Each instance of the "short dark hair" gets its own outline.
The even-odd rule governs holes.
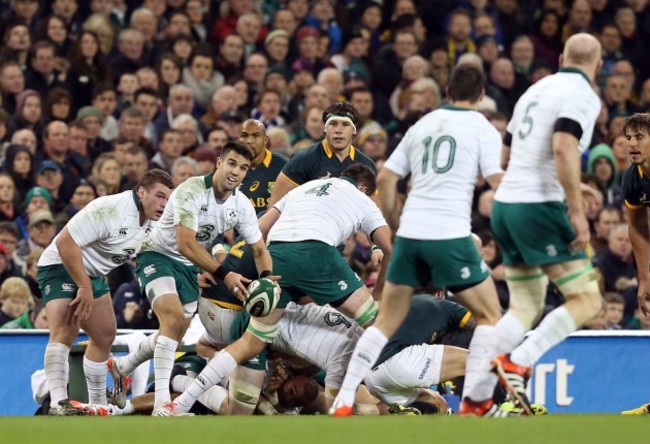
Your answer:
[[[151,189],[154,185],[159,183],[171,189],[175,188],[174,187],[171,175],[166,171],[161,169],[155,168],[154,169],[148,170],[143,177],[134,188],[134,190],[138,190],[141,186],[148,190]]]
[[[630,116],[626,117],[624,123],[623,129],[623,133],[626,134],[628,130],[638,132],[642,132],[650,135],[650,113],[637,113]]]
[[[478,67],[471,64],[460,64],[453,69],[450,78],[448,88],[448,94],[453,101],[462,101],[477,102],[482,94],[485,84],[485,76],[482,70]]]
[[[341,176],[345,176],[354,180],[357,186],[361,185],[366,187],[366,193],[369,197],[374,194],[376,189],[376,176],[374,171],[367,165],[360,163],[355,163],[344,170],[341,174]]]
[[[147,153],[144,148],[138,145],[134,144],[134,145],[127,149],[127,150],[124,154],[124,155],[128,155],[135,156],[142,155],[147,159],[149,158],[148,157]]]
[[[8,233],[18,239],[20,238],[20,233],[18,227],[12,222],[7,221],[4,221],[0,222],[0,233]]]
[[[134,103],[137,102],[139,96],[144,95],[153,96],[157,98],[158,100],[159,96],[158,92],[154,89],[150,87],[139,87],[134,93]]]
[[[325,123],[330,115],[346,116],[351,119],[355,126],[358,126],[359,117],[356,108],[350,103],[346,101],[337,101],[331,105],[323,112],[322,119]]]
[[[621,210],[618,208],[614,206],[604,206],[597,211],[595,219],[596,222],[599,222],[600,220],[601,215],[606,212],[614,212],[618,215],[620,220],[621,214]]]
[[[228,152],[233,151],[238,154],[244,157],[248,160],[252,162],[254,158],[254,154],[248,145],[242,143],[237,141],[228,141],[224,146],[220,154],[220,157],[223,158]]]
[[[79,130],[87,131],[87,128],[83,121],[79,120],[75,120],[68,125],[70,131],[72,128],[81,129]]]
[[[111,83],[109,82],[100,82],[93,87],[91,95],[91,99],[93,100],[100,95],[105,94],[103,93],[111,91],[114,92],[117,96],[117,90],[115,86]]]
[[[619,293],[613,292],[606,292],[603,296],[604,301],[609,304],[610,303],[625,305],[625,300]]]
[[[348,98],[351,100],[355,93],[367,93],[372,95],[372,91],[366,86],[360,86],[353,88],[348,91]]]
[[[176,129],[172,128],[168,128],[164,130],[163,130],[161,134],[160,141],[161,142],[165,139],[168,134],[176,134],[181,135],[180,131]]]

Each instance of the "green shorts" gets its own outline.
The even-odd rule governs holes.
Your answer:
[[[491,220],[491,227],[494,235],[502,251],[504,265],[519,265],[523,264],[530,267],[587,258],[585,250],[575,253],[569,252],[569,245],[575,238],[575,232],[568,218],[564,204],[560,202],[528,203],[512,203],[494,202]]]
[[[51,300],[56,299],[74,299],[77,294],[78,287],[62,264],[37,267],[38,282],[42,297],[45,304]],[[92,291],[95,299],[111,292],[104,276],[91,279]]]
[[[206,359],[193,354],[185,354],[179,358],[175,360],[174,364],[179,366],[183,368],[186,372],[191,372],[197,375],[204,369],[207,363]]]
[[[172,258],[160,253],[147,251],[138,255],[136,259],[136,273],[139,285],[150,303],[158,296],[168,293],[178,294],[180,300],[183,305],[197,301],[199,294],[199,289],[197,276],[199,272],[198,266],[188,266]],[[156,292],[146,286],[159,278],[171,277],[173,281],[169,280],[169,285],[161,289]]]
[[[319,241],[303,241],[299,242],[277,242],[269,244],[268,249],[273,261],[273,274],[281,276],[280,285],[282,292],[278,308],[284,308],[291,301],[298,301],[301,297],[308,295],[319,305],[331,304],[343,299],[364,285],[361,280],[335,248]]]
[[[405,285],[415,288],[426,286],[431,282],[435,288],[446,288],[452,291],[471,287],[485,280],[489,275],[489,269],[480,256],[471,237],[443,240],[419,240],[403,238],[398,236],[395,241],[387,271],[386,280],[397,285]]]

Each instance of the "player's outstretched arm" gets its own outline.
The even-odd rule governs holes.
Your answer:
[[[645,206],[637,209],[630,208],[626,205],[625,210],[629,224],[628,234],[632,245],[637,266],[639,282],[638,297],[639,307],[645,315],[650,314],[650,235],[647,210]]]
[[[298,186],[298,185],[290,180],[285,174],[281,172],[276,179],[271,195],[269,199],[268,207],[270,208],[290,191]]]
[[[401,176],[395,172],[385,167],[380,170],[380,171],[377,177],[377,183],[378,195],[382,212],[391,229],[396,230],[399,225],[399,216],[397,209],[397,182],[400,180]]]

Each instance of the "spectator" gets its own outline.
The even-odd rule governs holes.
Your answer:
[[[188,67],[183,70],[183,81],[191,90],[194,96],[195,102],[200,109],[199,114],[202,115],[207,109],[210,104],[210,100],[215,91],[219,89],[224,83],[224,78],[222,74],[214,69],[214,62],[210,53],[207,49],[195,49],[190,57]]]
[[[66,76],[66,87],[68,91],[74,92],[74,111],[91,103],[93,90],[94,86],[101,82],[109,82],[112,80],[111,71],[100,48],[100,43],[96,34],[90,31],[84,31],[74,43],[70,52],[69,58],[70,66]]]
[[[187,157],[181,157],[176,160],[172,166],[172,180],[175,188],[182,183],[190,177],[198,175],[199,170],[198,163],[194,159]]]
[[[593,235],[591,239],[591,247],[594,256],[601,256],[607,252],[609,240],[609,235],[612,228],[621,223],[621,212],[617,207],[607,206],[602,208],[597,212],[594,223]]]
[[[63,200],[61,193],[61,188],[64,181],[64,177],[62,173],[61,168],[57,163],[51,160],[44,160],[38,170],[36,176],[36,184],[49,192],[54,202],[53,212],[61,211],[68,201],[69,200]]]
[[[295,141],[301,141],[310,145],[323,139],[325,126],[322,120],[323,109],[315,105],[312,105],[307,108],[303,114],[303,120],[301,128],[294,132],[297,140]]]
[[[183,152],[183,145],[180,131],[176,129],[168,129],[163,132],[162,138],[159,144],[157,154],[152,158],[150,168],[159,168],[171,173],[171,169],[176,159],[180,158]]]
[[[181,136],[182,155],[192,156],[194,152],[203,142],[203,137],[199,129],[199,123],[195,118],[188,114],[182,114],[177,116],[172,123],[172,128],[177,130]]]
[[[204,146],[196,150],[194,154],[194,159],[198,165],[198,175],[214,174],[216,168],[216,164],[218,156],[216,151],[210,147],[204,145]]]
[[[215,68],[227,79],[239,73],[243,70],[243,65],[245,52],[244,47],[244,42],[241,36],[237,34],[230,34],[224,38],[223,42],[219,46],[218,54]]]
[[[335,19],[334,8],[333,4],[331,0],[316,0],[311,3],[310,11],[305,20],[307,24],[325,33],[329,38],[329,46],[326,51],[328,55],[339,52],[342,47],[342,31]]]
[[[153,123],[158,114],[159,108],[159,101],[157,91],[150,87],[141,86],[134,92],[133,105],[142,112],[145,120],[145,124],[144,137],[149,140],[155,140],[155,129]]]
[[[574,0],[570,9],[567,23],[563,26],[562,36],[564,43],[571,35],[582,32],[590,32],[592,15],[591,6],[587,0]]]
[[[100,111],[102,115],[102,125],[99,133],[99,137],[108,142],[116,138],[119,133],[117,120],[112,116],[118,106],[118,97],[116,88],[111,83],[103,82],[94,86],[92,92],[92,106]]]
[[[170,128],[174,119],[181,114],[192,114],[194,106],[194,102],[192,90],[188,86],[181,84],[177,84],[172,86],[169,92],[168,104],[166,111],[160,114],[154,122],[154,126],[156,130],[156,138],[151,142],[155,144],[159,140],[164,130]]]
[[[63,209],[54,215],[55,224],[59,232],[74,215],[82,209],[89,203],[97,197],[95,188],[91,182],[86,180],[82,180],[74,191],[74,192],[70,201]]]
[[[556,72],[558,65],[558,60],[562,49],[561,22],[560,16],[553,10],[548,9],[543,11],[540,17],[537,21],[534,32],[529,36],[534,46],[534,52],[537,60],[544,61],[549,67],[552,72]]]
[[[604,100],[608,107],[610,119],[617,117],[625,117],[633,114],[639,110],[630,100],[631,96],[631,87],[624,76],[618,75],[612,75],[606,78],[603,92]]]
[[[214,92],[211,103],[206,113],[202,116],[201,121],[207,128],[214,128],[220,115],[228,111],[237,111],[237,97],[235,88],[229,85],[224,85]]]
[[[134,105],[134,93],[139,87],[139,81],[137,75],[134,73],[124,73],[120,78],[116,89],[117,95],[117,108],[118,112],[129,107]]]
[[[287,58],[289,54],[290,42],[290,36],[288,32],[282,29],[276,29],[268,34],[264,42],[265,53],[271,66],[281,70],[286,75],[289,69],[287,62]]]
[[[53,43],[46,41],[38,41],[30,51],[30,68],[25,78],[26,88],[36,90],[42,98],[46,97],[49,91],[53,88],[64,86],[59,77],[61,73],[55,69],[55,59],[56,49]]]
[[[54,120],[59,120],[68,123],[72,120],[73,116],[72,112],[73,102],[73,97],[66,89],[59,87],[55,87],[47,93],[43,109],[43,122],[46,124]]]
[[[14,114],[16,110],[16,105],[17,97],[25,88],[25,81],[22,69],[16,61],[9,60],[0,63],[0,90],[2,93],[2,104],[4,109],[10,114]]]
[[[107,190],[107,194],[110,195],[118,193],[122,182],[122,173],[120,169],[120,164],[112,153],[102,153],[95,161],[92,168],[91,181],[99,179],[106,184]]]
[[[22,240],[29,237],[28,226],[29,216],[38,209],[45,209],[52,210],[54,207],[54,202],[50,193],[42,187],[36,186],[29,190],[24,201],[23,206],[24,210],[14,222],[20,231],[19,236]]]
[[[287,35],[290,39],[293,36],[298,26],[298,23],[292,11],[288,9],[278,9],[275,13],[273,17],[272,24],[272,30],[269,35],[276,31],[285,31]],[[268,40],[268,34],[267,37]]]
[[[253,118],[262,122],[266,128],[278,127],[282,127],[286,124],[284,118],[280,115],[281,107],[281,97],[277,90],[268,89],[260,92],[257,102],[256,107],[251,114]]]
[[[0,221],[12,221],[19,215],[16,207],[17,195],[15,184],[11,176],[6,173],[0,173]]]
[[[181,82],[182,78],[182,71],[183,67],[182,62],[179,57],[171,53],[165,53],[160,58],[156,67],[156,71],[160,79],[160,87],[159,91],[161,97],[168,97],[170,92],[171,87]]]
[[[121,191],[133,189],[134,186],[141,181],[149,167],[148,158],[144,149],[138,145],[134,145],[124,153],[124,160],[122,164],[122,184],[120,188]]]
[[[76,119],[79,122],[83,124],[87,132],[87,140],[88,154],[91,161],[93,161],[102,153],[110,151],[110,143],[99,136],[103,124],[104,116],[100,110],[93,106],[85,106],[77,112]]]
[[[476,53],[476,46],[471,39],[472,27],[471,18],[468,12],[461,9],[457,9],[450,14],[447,30],[447,50],[449,58],[449,64],[454,66],[460,56],[466,53]]]
[[[620,294],[613,292],[606,292],[603,296],[606,306],[605,325],[605,329],[610,330],[619,330],[622,328],[621,323],[623,320],[623,316],[625,309],[625,301]]]
[[[143,59],[144,53],[144,35],[140,32],[133,29],[125,29],[120,32],[118,38],[117,54],[111,60],[111,65],[114,69],[114,73],[115,78],[120,78],[122,74],[126,72],[135,73],[143,64],[146,65],[147,61]]]
[[[4,35],[4,41],[5,45],[0,52],[0,60],[5,61],[11,60],[17,62],[23,70],[27,67],[28,57],[28,52],[31,45],[31,39],[28,27],[24,22],[16,21],[7,26]]]
[[[376,163],[386,160],[387,142],[387,132],[376,122],[370,122],[361,127],[358,133],[358,145],[361,151]]]
[[[0,224],[0,249],[4,248],[4,263],[0,265],[0,282],[4,282],[8,278],[13,276],[17,277],[21,277],[23,276],[21,267],[17,265],[13,258],[14,253],[16,249],[19,238],[19,231],[16,225],[11,222],[3,221]],[[0,261],[3,260],[1,255],[0,257]]]
[[[261,39],[263,23],[260,15],[254,12],[248,12],[238,16],[236,27],[236,34],[242,37],[244,45],[244,54],[249,55],[259,50],[263,39]]]
[[[38,137],[42,132],[43,127],[42,120],[42,107],[41,98],[38,92],[34,90],[26,89],[17,96],[16,111],[9,123],[9,131],[13,133],[17,130],[26,128],[32,130]]]
[[[0,327],[22,316],[34,303],[29,287],[23,278],[11,277],[4,281],[0,287]],[[0,246],[0,262],[5,255],[4,246]]]
[[[14,255],[14,259],[17,265],[22,267],[23,275],[26,273],[27,269],[26,261],[29,254],[37,248],[44,249],[52,242],[56,233],[56,227],[54,223],[53,215],[49,209],[38,209],[30,214],[28,228],[29,238],[20,240],[17,245]]]
[[[377,91],[385,97],[389,97],[392,92],[401,81],[402,71],[402,67],[405,61],[410,57],[417,54],[418,48],[415,35],[412,31],[404,30],[400,30],[395,34],[394,41],[391,46],[386,46],[379,51],[376,55],[375,64],[373,71],[373,77]]]
[[[598,189],[603,195],[604,204],[616,207],[620,207],[623,200],[621,187],[616,182],[616,162],[611,148],[605,144],[599,144],[589,151],[587,172],[594,175]]]
[[[5,154],[5,158],[4,169],[13,180],[16,190],[17,198],[17,202],[23,201],[29,189],[35,185],[34,178],[35,173],[34,156],[25,145],[12,144],[7,147]]]
[[[65,21],[62,17],[52,14],[46,17],[42,22],[40,26],[40,34],[39,39],[45,39],[54,44],[56,53],[55,65],[61,72],[66,71],[62,69],[67,63],[66,57],[72,46],[72,41],[69,37]]]
[[[63,175],[66,179],[61,188],[61,201],[68,201],[79,180],[79,172],[78,168],[74,163],[70,155],[69,134],[69,127],[63,122],[57,121],[53,121],[46,126],[44,131],[43,146],[43,154],[41,158],[41,163],[46,160],[52,160],[57,163]]]
[[[627,290],[638,286],[635,268],[631,261],[632,248],[628,235],[628,225],[623,223],[617,225],[610,230],[608,241],[608,250],[601,256],[597,256],[593,258],[594,265],[601,273],[605,292],[617,292],[623,294]],[[632,311],[636,306],[636,301],[634,294],[633,305]]]

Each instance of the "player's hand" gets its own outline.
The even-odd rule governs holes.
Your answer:
[[[131,301],[125,305],[125,306],[123,310],[123,316],[126,322],[131,322],[137,316],[139,316],[140,312],[140,307],[138,303]]]
[[[243,302],[245,302],[248,295],[247,287],[251,280],[237,273],[230,271],[226,276],[224,280],[225,284],[232,294]]]
[[[208,288],[214,285],[218,285],[216,280],[210,273],[204,272],[198,276],[198,284],[200,288]]]
[[[370,261],[371,265],[375,268],[379,268],[383,262],[384,254],[382,250],[378,248],[374,248],[371,253],[371,257]]]
[[[73,315],[81,320],[87,320],[90,316],[92,311],[93,303],[93,293],[91,287],[79,287],[78,289],[76,298],[68,304],[71,307],[77,307]]]
[[[650,280],[643,279],[639,281],[638,295],[638,306],[642,313],[646,316],[650,316]]]
[[[585,214],[582,212],[571,212],[569,215],[570,221],[576,233],[576,237],[569,245],[569,249],[571,253],[577,253],[584,250],[589,242],[590,236],[589,226]]]

